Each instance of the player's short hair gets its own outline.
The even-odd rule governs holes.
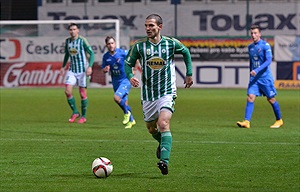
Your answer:
[[[155,19],[157,25],[163,24],[163,21],[160,15],[156,14],[151,14],[145,18],[147,19],[145,20],[151,19]]]
[[[107,44],[110,39],[114,39],[112,40],[115,41],[115,38],[111,36],[107,36],[105,39],[105,43]]]
[[[69,30],[72,26],[76,26],[79,30],[79,28],[78,24],[74,23],[70,23],[68,26],[68,28]]]
[[[257,25],[251,25],[250,29],[252,30],[257,29],[258,29],[260,33],[261,30],[260,27]]]

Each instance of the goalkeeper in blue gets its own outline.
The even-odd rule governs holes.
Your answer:
[[[272,62],[272,51],[270,45],[265,41],[261,39],[261,31],[258,25],[252,25],[250,29],[251,35],[253,42],[248,47],[249,56],[250,62],[250,75],[248,87],[247,92],[247,101],[245,111],[245,116],[243,121],[238,121],[237,125],[242,128],[250,128],[250,122],[254,108],[254,102],[257,96],[266,96],[267,100],[271,105],[276,118],[276,120],[274,124],[269,127],[272,128],[280,128],[283,124],[280,107],[278,103],[275,98],[277,94],[276,89],[274,85],[274,80],[271,72],[270,65]]]
[[[137,41],[133,44],[126,57],[125,64],[125,69],[127,77],[130,81],[131,85],[135,87],[139,87],[139,79],[133,76],[132,69],[135,65],[135,64],[138,59],[142,70],[141,82],[142,80],[141,91],[141,96],[144,119],[148,131],[154,139],[158,141],[158,146],[156,151],[156,155],[159,160],[157,165],[163,175],[167,175],[172,145],[172,136],[170,126],[171,117],[175,109],[174,108],[176,96],[176,76],[174,58],[174,54],[182,54],[186,68],[186,75],[184,79],[185,88],[191,87],[193,83],[192,76],[192,63],[190,53],[189,51],[181,42],[174,38],[163,36],[160,34],[163,24],[162,18],[158,15],[152,14],[146,18],[145,25],[145,29],[147,36]]]
[[[116,44],[115,39],[111,36],[107,36],[105,40],[105,43],[108,50],[103,56],[102,63],[102,69],[104,73],[110,72],[112,80],[112,82],[114,93],[114,100],[123,111],[124,113],[124,119],[122,123],[124,124],[126,129],[132,128],[136,123],[134,119],[132,114],[131,109],[128,103],[128,97],[131,87],[131,85],[129,81],[126,76],[124,68],[124,61],[127,54],[127,51],[124,50],[119,48],[116,48]]]

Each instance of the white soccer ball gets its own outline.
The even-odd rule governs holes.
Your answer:
[[[105,178],[109,176],[112,172],[113,170],[113,166],[111,162],[108,158],[103,157],[99,157],[94,160],[92,164],[92,170],[94,175],[99,178]]]

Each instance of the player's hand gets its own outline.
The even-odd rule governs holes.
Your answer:
[[[192,76],[186,76],[184,81],[185,87],[186,88],[190,88],[193,84]]]
[[[65,68],[63,66],[60,70],[60,75],[63,76],[65,72]]]
[[[90,76],[92,73],[92,68],[90,67],[88,67],[86,73],[87,76]]]
[[[106,73],[110,70],[110,66],[107,66],[102,69],[104,73]]]
[[[250,73],[251,76],[256,76],[256,74],[255,70],[252,70]]]
[[[139,85],[139,80],[136,78],[134,77],[133,76],[130,80],[131,85],[134,87],[138,87]]]

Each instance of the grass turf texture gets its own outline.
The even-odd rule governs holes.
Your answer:
[[[156,166],[157,160],[155,154],[157,144],[148,133],[144,125],[140,102],[140,94],[138,89],[132,89],[130,96],[130,102],[137,124],[131,129],[125,129],[122,124],[123,114],[114,102],[112,89],[88,89],[89,104],[86,124],[68,123],[71,112],[68,106],[62,89],[57,88],[53,89],[29,88],[31,89],[0,89],[1,93],[0,168],[1,172],[0,191],[41,191],[48,192],[77,191],[81,192],[98,191],[134,192],[177,191],[247,191],[252,192],[259,191],[268,192],[299,191],[300,187],[299,170],[299,163],[300,91],[280,90],[277,99],[280,103],[285,125],[279,129],[268,128],[275,120],[271,107],[264,98],[257,98],[250,129],[241,129],[236,126],[236,121],[243,119],[246,100],[245,89],[179,89],[176,104],[176,109],[171,122],[171,127],[173,138],[173,145],[168,175],[164,177]],[[94,159],[101,156],[109,158],[115,167],[111,176],[105,179],[98,179],[92,174],[91,164]],[[77,89],[73,91],[79,108],[80,102]]]

